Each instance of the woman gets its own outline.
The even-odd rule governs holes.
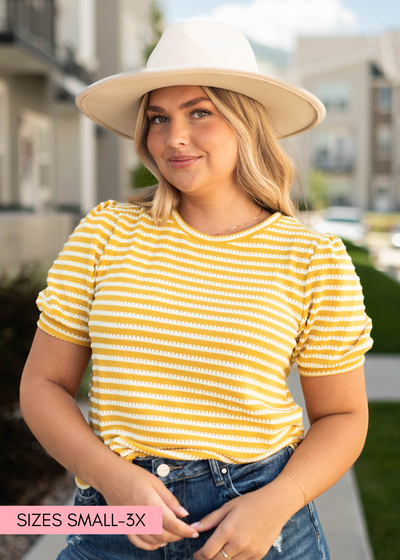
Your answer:
[[[133,197],[128,205],[110,201],[97,206],[78,226],[49,273],[48,288],[39,295],[39,328],[22,378],[21,405],[26,422],[47,450],[78,477],[77,504],[161,505],[164,511],[162,535],[72,536],[59,559],[94,558],[257,560],[328,559],[329,553],[312,500],[333,485],[351,466],[362,450],[367,428],[367,408],[363,372],[363,354],[371,346],[369,318],[365,315],[360,284],[341,241],[333,236],[316,234],[295,220],[289,194],[294,170],[276,139],[314,127],[324,116],[322,104],[307,92],[258,73],[254,56],[245,38],[233,28],[221,24],[196,22],[168,26],[145,71],[112,77],[91,86],[78,97],[78,105],[91,119],[123,136],[131,138],[135,121],[134,143],[138,154],[160,183]],[[311,426],[305,438],[300,407],[294,403],[285,382],[294,363],[299,371]],[[93,363],[89,428],[73,401],[91,355]]]

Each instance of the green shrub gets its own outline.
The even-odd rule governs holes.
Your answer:
[[[366,311],[372,320],[373,325],[372,336],[375,342],[370,352],[381,353],[400,353],[400,283],[390,277],[384,273],[374,268],[370,259],[368,249],[357,246],[346,240],[343,241],[350,256],[351,257],[362,286],[365,300]]]
[[[157,185],[158,181],[150,171],[140,161],[137,167],[131,171],[131,185],[133,189],[139,189],[150,186]]]
[[[36,303],[38,292],[44,288],[45,281],[36,270],[25,270],[15,277],[11,279],[4,276],[0,279],[0,353],[1,357],[0,366],[0,381],[1,385],[0,398],[0,408],[5,407],[12,410],[19,401],[19,385],[24,365],[28,356],[34,335],[39,314]]]
[[[395,280],[378,270],[367,264],[354,262],[356,270],[362,284],[367,314],[371,317],[373,325],[372,337],[374,340],[374,345],[371,351],[378,353],[400,353],[400,284]]]
[[[342,239],[347,251],[352,259],[353,263],[360,262],[363,264],[370,264],[372,267],[372,261],[370,260],[369,251],[366,247],[356,245],[349,241],[344,239]]]
[[[47,453],[32,434],[24,421],[19,415],[17,410],[12,414],[7,412],[4,407],[0,411],[0,444],[1,448],[0,459],[0,505],[38,505],[43,498],[51,491],[53,481],[66,475],[66,470]]]
[[[0,359],[0,505],[36,505],[48,494],[54,480],[65,475],[65,469],[48,455],[32,434],[22,418],[19,409],[19,386],[22,373],[33,339],[39,314],[36,303],[38,292],[44,288],[45,284],[44,276],[36,270],[26,270],[12,279],[5,277],[0,278]]]
[[[364,450],[354,466],[365,514],[375,560],[396,560],[400,558],[400,542],[398,535],[400,524],[400,474],[400,403],[390,402],[375,402],[369,404],[370,421],[368,434]]]

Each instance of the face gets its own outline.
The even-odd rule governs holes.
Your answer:
[[[237,142],[236,135],[203,90],[196,86],[175,86],[154,90],[150,94],[147,114],[150,121],[147,146],[163,176],[183,194],[197,196],[206,195],[217,188],[221,191],[225,188],[234,188],[233,172],[237,161]]]

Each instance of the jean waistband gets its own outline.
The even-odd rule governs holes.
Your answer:
[[[136,458],[131,462],[147,470],[159,478],[165,483],[177,481],[183,479],[192,478],[207,473],[211,473],[217,486],[224,484],[223,476],[227,471],[263,467],[267,464],[279,459],[282,453],[287,453],[290,448],[289,455],[294,451],[293,446],[289,446],[268,457],[254,463],[227,463],[212,459],[206,459],[192,460],[188,461],[157,457],[145,458]]]

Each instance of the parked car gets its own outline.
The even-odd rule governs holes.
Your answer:
[[[323,233],[330,233],[350,241],[358,245],[363,245],[365,236],[368,228],[364,220],[364,215],[362,209],[355,207],[333,206],[326,209],[324,217],[314,221],[313,228],[317,231]]]
[[[400,226],[398,226],[393,230],[391,240],[393,246],[400,248]]]

